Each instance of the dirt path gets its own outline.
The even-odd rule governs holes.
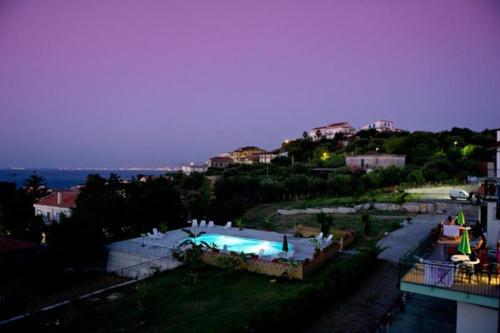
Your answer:
[[[399,278],[397,265],[387,261],[381,261],[381,265],[371,276],[367,277],[354,293],[323,315],[304,332],[311,333],[323,332],[348,333],[358,333],[373,332],[382,318],[390,309],[401,294],[397,286]]]

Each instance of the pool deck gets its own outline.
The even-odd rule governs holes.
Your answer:
[[[187,237],[186,233],[180,229],[176,229],[162,234],[160,239],[147,236],[134,238],[109,244],[107,249],[125,252],[136,255],[152,259],[164,257],[170,255],[170,250],[178,245],[181,240]],[[244,229],[240,231],[238,228],[225,229],[221,226],[216,225],[211,228],[206,227],[193,229],[188,226],[185,228],[198,232],[204,231],[207,234],[214,234],[225,235],[269,241],[282,242],[284,234],[271,231],[266,231],[251,229]],[[288,242],[294,246],[293,259],[302,261],[308,258],[312,258],[314,253],[315,245],[309,238],[298,238],[291,235],[287,234]],[[265,255],[263,259],[271,260],[275,257]]]

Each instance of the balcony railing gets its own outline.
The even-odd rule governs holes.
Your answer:
[[[496,266],[456,264],[446,260],[445,256],[441,248],[437,246],[434,234],[430,234],[401,258],[399,263],[400,277],[401,282],[437,288],[469,294],[496,298],[500,297],[500,278]]]

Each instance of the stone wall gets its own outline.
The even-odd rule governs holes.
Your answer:
[[[315,214],[324,213],[352,214],[363,211],[373,209],[384,211],[407,213],[426,214],[445,214],[452,215],[456,214],[461,207],[465,215],[474,218],[478,218],[478,206],[467,202],[444,202],[438,201],[430,202],[407,202],[402,204],[390,203],[368,203],[356,205],[353,207],[328,207],[318,208],[296,209],[278,209],[277,213],[281,215]]]

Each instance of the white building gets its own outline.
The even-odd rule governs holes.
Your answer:
[[[399,130],[395,128],[394,123],[393,121],[387,120],[378,120],[374,122],[361,127],[360,130],[367,130],[374,129],[379,132],[394,132],[399,131]]]
[[[288,152],[281,152],[283,153],[275,152],[269,152],[267,153],[263,153],[259,155],[259,162],[262,163],[268,164],[271,163],[272,160],[278,157],[286,157],[288,156]]]
[[[346,156],[346,165],[351,168],[358,168],[366,170],[374,169],[379,168],[386,168],[390,166],[405,167],[405,155],[383,154],[367,154],[361,155]]]
[[[33,205],[35,210],[35,215],[42,216],[44,222],[48,224],[54,222],[59,222],[62,215],[67,216],[67,217],[71,216],[71,210],[75,205],[76,200],[79,192],[75,191],[59,191],[50,194],[40,199]]]
[[[340,123],[335,123],[328,125],[314,128],[309,131],[309,136],[314,140],[319,140],[318,134],[327,139],[333,139],[336,134],[342,134],[347,137],[354,135],[356,131],[349,123],[345,122],[338,122]]]
[[[181,169],[184,174],[189,175],[194,172],[203,173],[207,171],[207,166],[205,165],[195,165],[194,163],[190,163],[190,165],[184,166],[183,165]]]
[[[234,162],[230,156],[214,156],[209,159],[206,163],[208,167],[224,169],[226,168]]]

